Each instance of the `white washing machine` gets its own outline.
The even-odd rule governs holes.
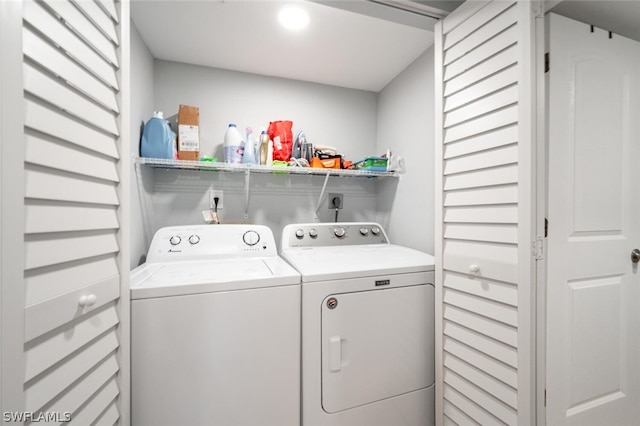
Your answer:
[[[184,425],[228,425],[245,426],[268,425],[300,425],[300,275],[278,256],[273,234],[268,227],[253,225],[206,225],[162,228],[156,233],[151,244],[146,263],[131,272],[131,336],[132,424],[137,426]]]
[[[432,256],[412,249],[391,244],[380,225],[373,223],[316,223],[287,225],[282,234],[281,256],[302,274],[302,426],[421,426],[434,425],[434,260]]]

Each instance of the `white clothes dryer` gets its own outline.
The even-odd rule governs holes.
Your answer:
[[[150,247],[146,263],[131,272],[131,344],[132,424],[137,426],[184,425],[284,425],[299,426],[300,419],[300,275],[278,256],[273,234],[268,227],[253,225],[208,225],[163,228],[156,232]]]
[[[382,227],[374,223],[315,223],[287,225],[282,232],[281,256],[302,274],[302,426],[422,426],[434,424],[434,259],[431,255],[390,243]]]

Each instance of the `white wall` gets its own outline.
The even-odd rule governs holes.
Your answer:
[[[153,88],[154,73],[153,68],[153,58],[132,21],[131,22],[131,108],[131,147],[130,151],[134,156],[139,156],[139,143],[141,132],[140,126],[148,119],[154,107]],[[130,198],[131,206],[131,231],[130,264],[132,268],[138,265],[142,256],[146,254],[149,242],[146,235],[141,203],[140,185],[143,181],[150,182],[152,171],[145,168],[138,168],[132,161]],[[136,176],[139,171],[146,179],[140,179]]]
[[[380,183],[380,192],[377,207],[379,220],[386,228],[392,242],[430,253],[434,253],[434,83],[434,51],[432,47],[420,56],[380,92],[378,98],[377,131],[377,151],[384,152],[388,147],[395,154],[403,156],[406,165],[407,173],[398,180],[386,180]]]
[[[310,143],[336,146],[347,159],[357,160],[375,152],[376,116],[377,95],[373,92],[324,85],[171,62],[155,60],[155,96],[156,106],[164,111],[166,118],[177,114],[179,104],[197,105],[200,110],[201,155],[214,155],[222,160],[222,143],[225,131],[229,123],[235,123],[244,135],[245,127],[250,126],[257,132],[271,121],[282,120],[293,120],[294,135],[298,129],[304,130]]]

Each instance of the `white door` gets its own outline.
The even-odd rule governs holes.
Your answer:
[[[548,21],[550,25],[549,118],[549,152],[548,213],[549,225],[547,267],[547,424],[554,425],[640,425],[640,272],[631,257],[632,250],[640,247],[640,115],[640,43],[552,14]]]

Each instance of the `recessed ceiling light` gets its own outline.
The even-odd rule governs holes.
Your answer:
[[[281,9],[278,15],[278,19],[281,24],[286,28],[292,30],[300,30],[308,26],[309,22],[309,17],[308,13],[299,7],[295,6],[286,6]]]

